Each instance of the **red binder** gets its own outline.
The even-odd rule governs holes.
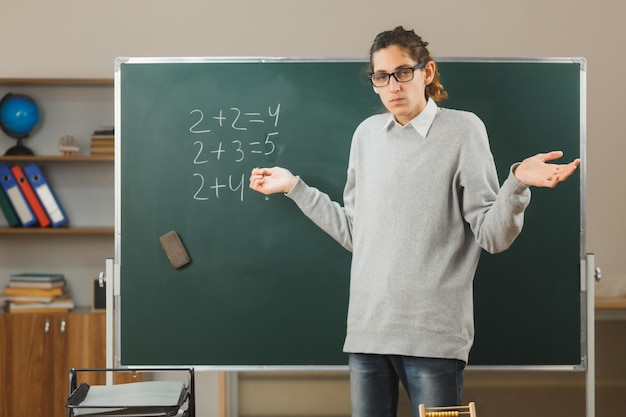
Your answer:
[[[26,177],[20,165],[13,165],[11,170],[19,186],[39,223],[40,227],[48,227],[51,223],[44,209]]]

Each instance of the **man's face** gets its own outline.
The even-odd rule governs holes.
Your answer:
[[[432,81],[434,70],[434,64],[431,60],[423,69],[414,70],[413,79],[409,81],[400,83],[391,75],[389,84],[383,87],[374,87],[374,91],[378,94],[382,102],[389,112],[393,114],[398,122],[403,125],[409,122],[425,108],[427,101],[425,97],[425,86]],[[411,68],[419,64],[409,54],[405,48],[397,45],[392,45],[372,53],[373,72],[393,73],[401,69]]]

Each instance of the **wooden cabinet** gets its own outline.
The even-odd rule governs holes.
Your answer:
[[[73,367],[105,367],[105,315],[100,313],[82,312],[71,312],[66,314],[57,313],[53,314],[38,313],[28,314],[0,314],[0,341],[2,348],[2,366],[1,370],[2,390],[0,417],[28,416],[33,417],[64,417],[66,413],[65,402],[68,396],[69,370]],[[83,381],[92,384],[105,384],[104,375],[94,374],[91,380]]]

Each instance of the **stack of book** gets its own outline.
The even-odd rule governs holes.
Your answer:
[[[5,309],[8,313],[57,312],[67,312],[74,307],[74,303],[69,294],[63,274],[49,273],[20,273],[11,275],[9,284],[3,289],[0,299],[5,301]]]
[[[13,227],[23,227],[38,226],[43,228],[48,227],[56,227],[64,225],[68,222],[67,217],[50,185],[39,166],[34,162],[23,167],[17,164],[10,167],[7,163],[0,163],[0,210],[6,219],[8,226]]]
[[[105,155],[110,156],[114,155],[114,128],[111,126],[100,126],[92,133],[91,140],[91,155]]]

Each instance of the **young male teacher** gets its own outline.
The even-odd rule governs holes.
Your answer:
[[[412,30],[398,28],[378,34],[370,50],[371,84],[389,113],[370,116],[357,127],[352,140],[342,206],[282,167],[253,169],[249,187],[264,194],[284,193],[296,203],[303,213],[352,253],[349,309],[344,349],[349,355],[352,413],[359,417],[391,417],[396,415],[400,380],[408,393],[415,417],[420,403],[430,406],[457,405],[461,403],[464,370],[474,337],[472,284],[482,248],[492,254],[506,250],[522,230],[525,209],[530,201],[530,186],[553,187],[570,176],[580,163],[579,159],[563,165],[550,163],[563,155],[560,151],[538,154],[513,165],[507,178],[500,187],[485,127],[481,120],[472,113],[437,106],[448,95],[439,81],[438,69],[427,48],[428,44]]]

